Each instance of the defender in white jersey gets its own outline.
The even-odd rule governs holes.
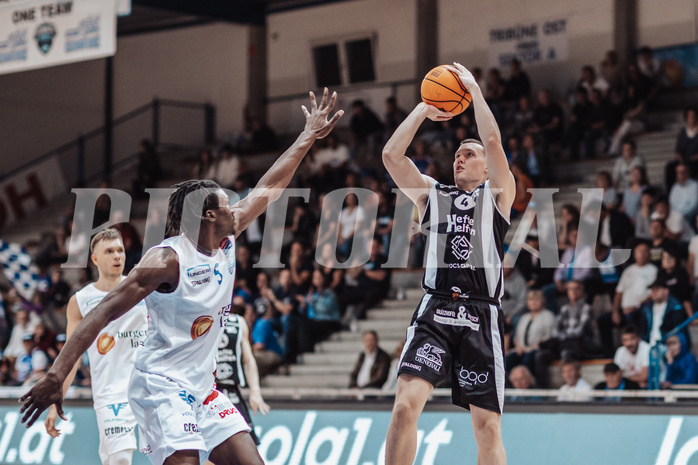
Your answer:
[[[131,465],[133,451],[137,449],[136,429],[137,423],[128,401],[128,381],[133,370],[133,354],[145,339],[147,324],[147,310],[145,302],[141,301],[125,316],[108,324],[101,332],[97,340],[88,349],[92,382],[92,391],[100,438],[99,453],[103,465]],[[91,242],[92,261],[98,268],[98,280],[77,292],[70,300],[67,307],[67,335],[69,339],[80,321],[115,287],[124,279],[125,250],[120,233],[116,229],[108,228],[96,234]],[[51,406],[45,425],[48,433],[56,438],[61,432],[54,426],[58,416],[57,407]],[[72,383],[77,369],[77,363],[64,382],[64,395]]]
[[[450,69],[470,93],[481,142],[473,139],[464,140],[454,155],[454,186],[446,186],[421,173],[405,153],[422,122],[427,118],[443,122],[454,116],[421,102],[395,132],[384,148],[383,161],[393,180],[418,208],[423,230],[428,237],[426,268],[423,286],[426,293],[412,319],[399,367],[397,393],[386,441],[385,465],[400,465],[414,462],[417,444],[417,421],[434,386],[449,376],[453,382],[452,395],[453,403],[471,410],[474,434],[478,447],[478,463],[500,465],[507,463],[501,437],[501,417],[504,389],[503,319],[499,305],[502,289],[503,239],[509,224],[509,215],[515,194],[515,182],[502,147],[498,126],[475,79],[462,65],[455,63]]]
[[[326,89],[319,105],[311,91],[311,112],[303,107],[306,120],[305,129],[294,143],[274,164],[249,194],[231,207],[228,196],[215,182],[193,180],[178,184],[169,199],[168,216],[168,235],[172,236],[146,253],[138,266],[83,319],[45,377],[23,396],[22,422],[31,425],[48,406],[55,404],[61,415],[61,386],[74,364],[108,322],[120,317],[145,297],[149,312],[148,336],[138,353],[129,387],[129,401],[142,433],[141,449],[154,464],[200,464],[207,458],[217,465],[261,465],[262,461],[243,418],[228,399],[214,387],[215,356],[232,302],[235,267],[234,241],[287,187],[300,163],[314,141],[327,135],[342,115],[341,110],[328,119],[337,97]]]

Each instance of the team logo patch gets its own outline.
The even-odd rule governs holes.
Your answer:
[[[107,333],[102,333],[97,340],[97,349],[99,354],[104,355],[110,351],[115,345],[115,340],[113,336]]]
[[[441,356],[446,351],[429,343],[427,343],[417,350],[417,353],[415,358],[417,362],[422,363],[428,367],[433,369],[437,371],[441,370],[443,364]]]
[[[474,208],[475,204],[475,200],[469,195],[464,193],[462,194],[454,200],[454,204],[458,209],[463,210],[468,210]]]
[[[217,378],[223,380],[229,379],[233,372],[233,368],[229,364],[225,363],[219,363],[217,367]]]
[[[186,390],[182,390],[178,392],[180,398],[188,404],[190,405],[194,404],[196,400],[194,396],[191,394],[189,394]]]
[[[460,260],[465,261],[467,260],[472,251],[471,248],[472,246],[468,239],[464,236],[460,235],[454,237],[451,241],[451,249],[454,256]]]
[[[48,23],[43,23],[38,26],[34,37],[36,41],[38,49],[45,55],[49,52],[52,47],[54,38],[56,35],[56,29],[54,24],[46,22]]]
[[[113,412],[115,417],[119,415],[120,410],[128,405],[128,403],[119,403],[117,404],[111,404],[106,407],[110,408]]]
[[[192,340],[194,340],[206,334],[210,329],[214,321],[212,317],[207,315],[203,315],[205,316],[198,317],[193,323],[190,331]]]

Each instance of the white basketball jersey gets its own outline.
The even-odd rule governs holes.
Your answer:
[[[142,345],[146,335],[147,321],[147,308],[144,300],[142,301],[120,318],[109,323],[100,333],[97,339],[87,350],[89,359],[92,382],[92,389],[95,409],[107,405],[127,402],[128,383],[133,367],[133,355],[137,348]],[[97,289],[94,284],[89,284],[75,294],[80,313],[84,318],[108,293]]]
[[[215,358],[232,303],[235,272],[235,257],[234,236],[230,236],[222,242],[216,254],[212,257],[200,253],[188,238],[181,235],[167,239],[156,247],[169,247],[177,253],[179,264],[179,281],[175,290],[169,293],[153,292],[145,299],[149,310],[148,335],[142,348],[138,351],[135,366],[139,370],[169,378],[193,395],[200,404],[213,388],[216,365]]]

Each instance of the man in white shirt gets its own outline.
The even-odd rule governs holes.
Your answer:
[[[657,275],[657,268],[649,262],[649,247],[646,243],[642,242],[636,245],[633,252],[635,263],[626,268],[621,275],[620,280],[616,288],[616,293],[614,298],[612,318],[614,325],[620,325],[629,315],[638,310],[642,303],[650,297],[650,286],[654,281]]]
[[[617,349],[614,358],[614,362],[621,368],[624,377],[636,382],[643,387],[647,387],[650,345],[641,339],[638,328],[634,325],[629,325],[623,328],[621,338],[622,342],[622,346]]]
[[[566,383],[560,387],[560,393],[557,399],[559,401],[588,401],[592,400],[591,396],[583,396],[571,394],[574,392],[587,392],[592,390],[592,387],[585,380],[581,378],[581,366],[579,362],[575,360],[568,360],[563,362],[561,369],[562,371],[562,376]]]
[[[692,224],[696,216],[698,209],[698,182],[690,178],[690,172],[688,166],[680,163],[676,168],[676,182],[672,187],[669,196],[669,203],[671,210],[680,212],[687,221]]]

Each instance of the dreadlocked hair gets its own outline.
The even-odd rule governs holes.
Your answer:
[[[219,199],[217,191],[222,188],[215,182],[210,180],[187,180],[179,183],[173,186],[174,191],[170,196],[168,202],[168,208],[166,237],[170,237],[178,235],[188,230],[192,231],[194,227],[198,226],[206,211],[219,208]],[[199,219],[199,224],[189,224],[194,219]],[[183,218],[186,220],[184,225],[182,222]]]

